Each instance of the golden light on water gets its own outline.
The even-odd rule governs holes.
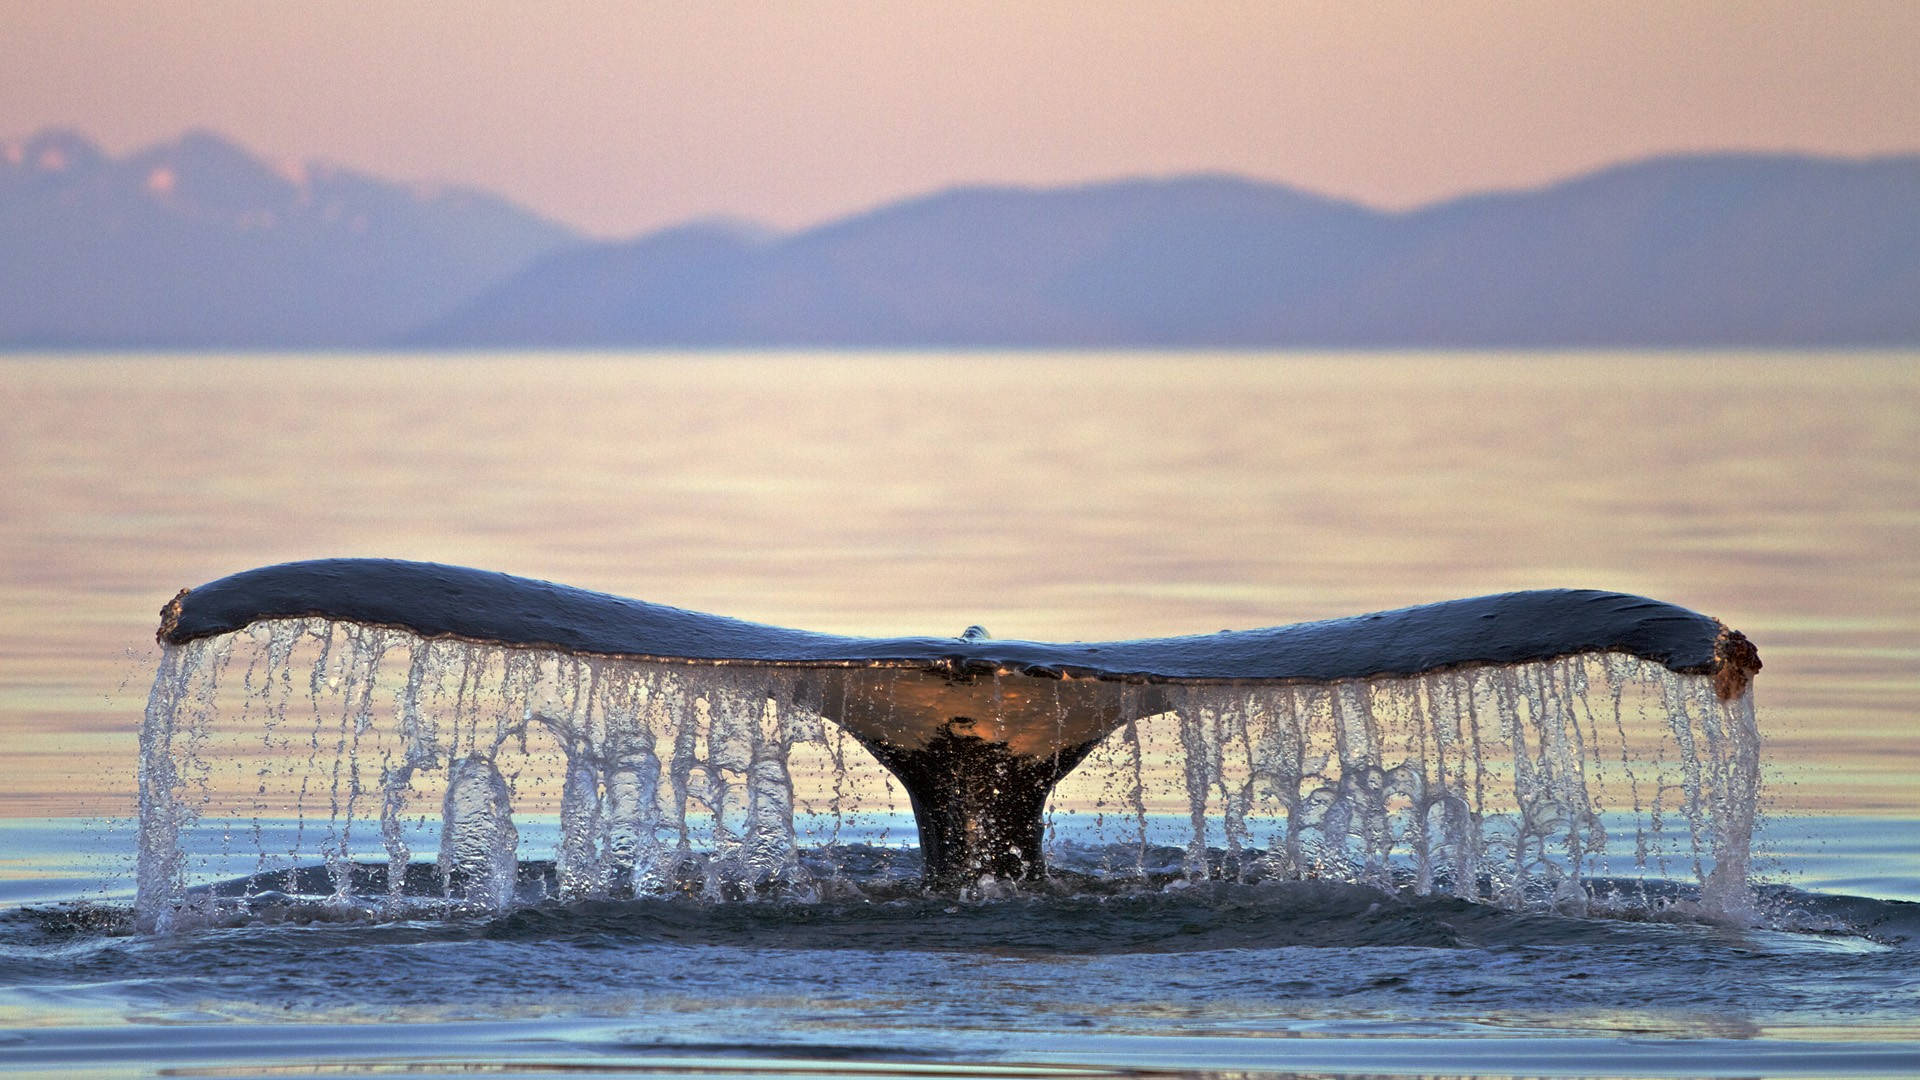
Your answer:
[[[177,589],[260,564],[331,555],[393,556],[473,565],[765,622],[840,633],[953,635],[978,622],[1000,637],[1070,640],[1204,632],[1322,618],[1509,589],[1576,585],[1647,594],[1712,614],[1752,636],[1767,663],[1756,687],[1781,809],[1912,813],[1920,753],[1909,724],[1920,683],[1920,382],[1911,355],[1588,355],[834,355],[42,358],[5,361],[4,491],[0,491],[0,730],[12,784],[0,813],[118,812],[130,807],[137,721],[151,673],[157,610]]]

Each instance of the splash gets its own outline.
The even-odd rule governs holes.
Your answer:
[[[1327,880],[1456,897],[1516,909],[1652,902],[1679,881],[1709,910],[1736,914],[1746,906],[1760,743],[1749,685],[1723,698],[1713,672],[1685,673],[1622,652],[1587,652],[1515,663],[1463,664],[1408,677],[1168,682],[995,668],[962,677],[903,668],[669,661],[429,636],[343,618],[262,618],[238,630],[165,645],[141,733],[137,923],[157,931],[228,905],[309,889],[323,867],[326,906],[391,914],[500,909],[533,900],[686,894],[710,902],[812,899],[876,888],[871,824],[936,789],[910,771],[933,764],[988,804],[944,817],[960,832],[937,842],[976,846],[1000,836],[1003,786],[1032,796],[1044,855],[1013,845],[947,888],[1094,891],[1179,888],[1211,881]],[[199,889],[181,847],[181,832],[208,816],[241,822],[230,842],[254,853],[255,874],[236,898]],[[912,753],[847,729],[897,727],[957,686],[968,694],[970,716],[949,716]],[[555,822],[554,850],[525,852],[528,821]],[[994,754],[1038,724],[1053,750]],[[282,818],[292,820],[291,841],[268,840]],[[901,848],[909,836],[880,834],[878,849]],[[371,844],[385,856],[380,874],[369,873]],[[414,851],[437,825],[437,852]]]

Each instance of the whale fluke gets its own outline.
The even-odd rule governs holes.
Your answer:
[[[795,700],[840,725],[900,780],[913,804],[928,882],[960,886],[984,876],[1020,880],[1042,873],[1042,812],[1050,789],[1103,739],[1129,719],[1167,710],[1170,695],[1183,686],[1342,682],[1607,653],[1633,655],[1681,674],[1708,676],[1722,701],[1744,694],[1761,661],[1748,639],[1707,616],[1645,597],[1593,590],[1535,590],[1448,601],[1341,619],[1203,635],[1104,642],[1050,643],[994,639],[977,626],[954,638],[838,636],[757,624],[477,569],[384,559],[327,559],[250,569],[182,592],[163,609],[158,639],[169,646],[234,632],[262,620],[318,618],[405,631],[420,637],[664,663],[779,667],[790,678]]]

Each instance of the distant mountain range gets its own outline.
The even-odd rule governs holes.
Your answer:
[[[346,170],[314,165],[276,169],[216,134],[197,132],[114,161],[77,133],[51,131],[0,146],[0,345],[15,347],[349,347],[385,344],[438,318],[542,256],[582,243],[577,234],[489,194],[461,189],[425,191]]]
[[[203,133],[114,162],[73,134],[51,133],[8,146],[0,163],[0,346],[349,347],[1101,346],[1132,347],[1539,347],[1920,345],[1920,155],[1858,161],[1761,154],[1679,155],[1623,165],[1536,190],[1478,195],[1403,213],[1382,212],[1276,185],[1220,176],[1124,181],[1061,189],[963,188],[911,200],[786,236],[737,226],[688,225],[617,243],[591,242],[500,200],[472,191],[427,193],[339,170],[274,171],[230,143]]]

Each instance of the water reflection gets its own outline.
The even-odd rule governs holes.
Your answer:
[[[1723,617],[1762,644],[1769,665],[1759,696],[1781,808],[1909,812],[1918,749],[1908,731],[1920,670],[1920,370],[1907,355],[1224,356],[923,355],[47,358],[5,361],[0,500],[0,726],[16,780],[0,814],[124,810],[154,611],[176,588],[258,564],[323,555],[387,555],[478,565],[783,625],[854,634],[953,633],[975,621],[1008,638],[1118,638],[1276,624],[1522,587],[1595,586],[1657,596]]]

